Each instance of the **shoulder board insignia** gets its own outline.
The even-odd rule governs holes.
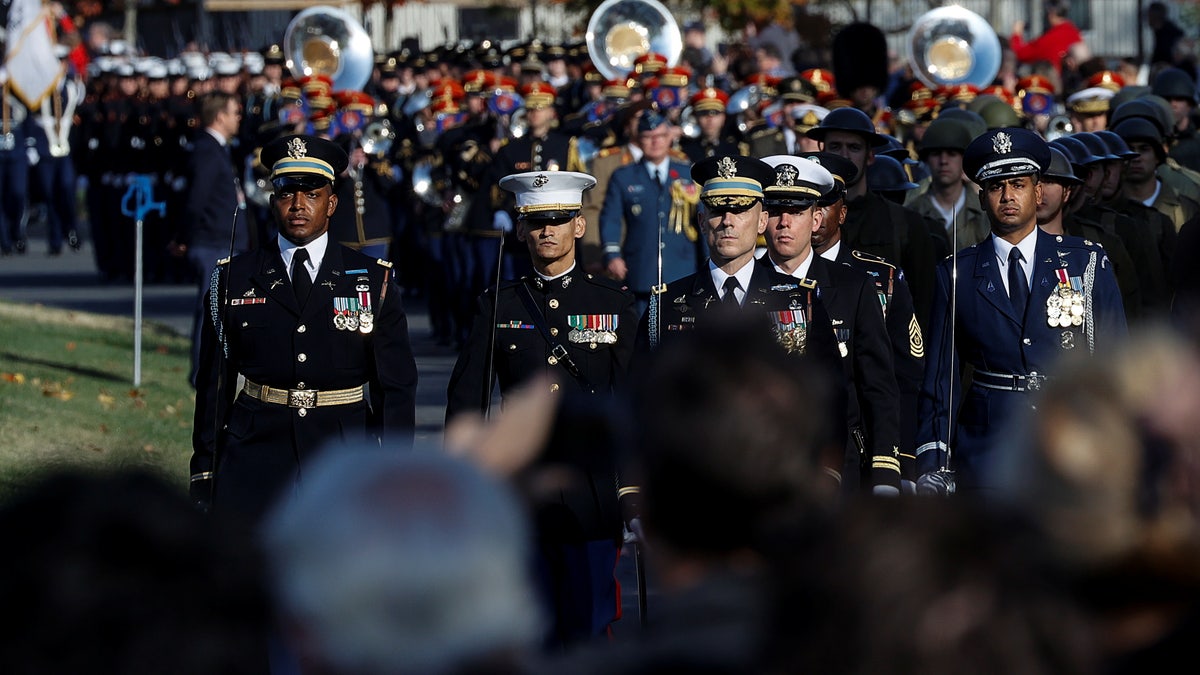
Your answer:
[[[799,284],[779,284],[775,285],[770,288],[771,291],[788,291],[793,290],[799,287]]]
[[[799,280],[799,286],[809,289],[813,289],[817,288],[817,281],[810,279],[807,278]]]
[[[858,250],[852,250],[851,254],[854,258],[868,262],[876,263],[888,266],[893,268],[896,266],[879,256]]]
[[[618,146],[613,146],[601,149],[598,154],[598,157],[608,157],[621,152],[622,148]]]
[[[376,262],[379,265],[389,269],[393,268],[393,263],[382,259],[377,259]]]
[[[217,261],[216,265],[223,265],[227,264],[231,261],[231,257],[226,257]]]

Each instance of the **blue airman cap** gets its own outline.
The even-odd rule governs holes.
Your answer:
[[[557,220],[577,216],[582,207],[582,193],[596,185],[596,179],[588,174],[568,171],[538,171],[508,175],[500,180],[499,187],[515,193],[517,216],[523,220]]]
[[[806,208],[834,190],[834,179],[829,171],[817,163],[792,155],[774,155],[763,158],[763,162],[774,168],[774,181],[764,186],[764,197],[766,204],[777,206],[795,206]]]
[[[977,137],[969,144],[964,153],[964,169],[974,182],[981,185],[988,181],[1032,174],[1040,175],[1049,164],[1050,154],[1046,142],[1036,133],[1027,129],[1010,127],[991,130]]]
[[[304,189],[318,188],[332,183],[348,166],[347,153],[332,141],[309,135],[290,135],[274,140],[263,147],[260,157],[261,164],[271,169],[270,179],[277,189],[288,187]]]
[[[710,157],[694,165],[691,169],[692,180],[701,186],[700,199],[709,206],[727,208],[749,208],[757,201],[764,198],[764,186],[773,184],[775,177],[775,170],[763,161],[755,158],[743,156]]]
[[[653,108],[648,108],[640,116],[638,122],[638,129],[639,133],[643,133],[652,131],[663,125],[668,123],[669,121],[666,117]]]

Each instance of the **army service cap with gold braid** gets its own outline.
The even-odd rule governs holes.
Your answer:
[[[286,189],[315,189],[332,183],[348,166],[348,155],[337,145],[330,141],[315,136],[303,135],[290,135],[272,141],[262,148],[260,158],[262,165],[271,168],[270,179],[277,190]]]
[[[499,181],[499,187],[514,193],[518,217],[523,220],[558,220],[572,218],[579,214],[582,207],[582,193],[596,185],[596,179],[588,174],[569,171],[538,171],[507,175]]]
[[[701,186],[700,199],[708,206],[721,208],[742,210],[750,207],[764,197],[764,186],[774,183],[775,173],[772,167],[759,159],[743,156],[708,157],[691,167],[691,179]]]
[[[771,183],[764,185],[764,201],[767,206],[785,206],[806,208],[831,192],[834,188],[834,179],[831,173],[818,163],[792,155],[774,155],[763,158],[763,162],[772,167],[774,171],[774,179]]]

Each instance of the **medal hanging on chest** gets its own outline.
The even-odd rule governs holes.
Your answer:
[[[1047,322],[1050,327],[1065,328],[1082,326],[1084,311],[1084,298],[1082,290],[1082,280],[1078,277],[1068,277],[1067,269],[1057,269],[1056,273],[1058,284],[1047,300]]]
[[[769,312],[769,316],[773,326],[773,330],[780,345],[789,353],[795,353],[804,354],[806,350],[806,318],[803,309],[789,309],[789,310]]]
[[[357,284],[356,289],[358,297],[359,310],[357,316],[357,328],[361,333],[365,334],[372,333],[374,326],[374,320],[368,284]]]
[[[359,302],[357,298],[336,297],[333,299],[334,305],[334,326],[339,330],[346,330],[353,331],[359,329]]]

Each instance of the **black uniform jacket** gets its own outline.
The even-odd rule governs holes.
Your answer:
[[[925,348],[922,329],[916,317],[911,294],[903,271],[880,257],[852,249],[843,242],[838,251],[836,261],[867,273],[875,285],[875,291],[884,314],[885,323],[892,348],[893,366],[899,391],[900,439],[901,474],[904,480],[915,481],[915,450],[917,397],[924,377],[925,359]]]
[[[209,311],[202,334],[191,469],[195,497],[202,500],[208,478],[215,477],[212,505],[219,511],[231,510],[241,517],[256,518],[268,507],[278,491],[299,478],[300,466],[328,440],[380,436],[386,450],[412,445],[417,374],[399,289],[388,264],[330,242],[306,304],[300,309],[277,245],[222,261],[217,267],[205,301]],[[237,389],[239,372],[249,382],[281,389],[340,390],[368,385],[369,397],[356,403],[300,408],[259,400]],[[368,297],[374,326],[370,332],[338,328],[336,308],[362,307]],[[227,345],[228,357],[223,357],[222,344]]]
[[[807,277],[817,283],[823,303],[828,311],[848,382],[848,423],[851,428],[859,427],[865,435],[866,445],[859,449],[852,438],[848,445],[843,484],[852,487],[863,469],[870,467],[869,475],[861,475],[869,485],[900,487],[899,435],[899,394],[893,367],[892,351],[879,301],[873,282],[867,274],[840,263],[829,261],[814,253]]]
[[[485,398],[490,399],[492,388],[486,378],[488,342],[493,339],[494,370],[502,395],[537,374],[549,373],[564,385],[584,389],[579,380],[570,375],[562,362],[551,354],[552,348],[536,325],[542,320],[552,339],[565,348],[589,385],[596,393],[608,393],[624,379],[633,347],[637,320],[633,294],[615,282],[589,274],[577,265],[568,274],[548,282],[536,275],[501,283],[497,304],[494,287],[480,297],[469,337],[455,365],[448,387],[447,419],[464,410],[481,410]],[[521,298],[526,288],[544,319],[532,316]],[[493,322],[493,303],[497,313]]]

